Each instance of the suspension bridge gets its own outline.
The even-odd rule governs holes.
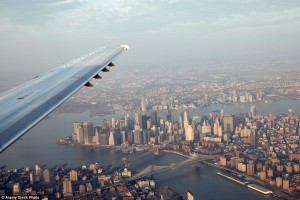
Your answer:
[[[129,181],[134,180],[147,176],[157,173],[158,173],[179,167],[196,163],[202,162],[215,158],[214,156],[203,156],[199,155],[189,156],[185,154],[180,155],[188,158],[187,159],[181,162],[177,163],[173,163],[169,165],[165,166],[150,165],[141,171],[130,178]],[[178,152],[169,151],[167,152],[169,153],[182,154]]]

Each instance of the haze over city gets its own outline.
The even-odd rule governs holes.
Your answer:
[[[72,58],[98,46],[109,46],[117,44],[129,44],[131,48],[127,55],[119,59],[129,70],[132,66],[141,68],[162,65],[169,65],[183,67],[185,63],[190,63],[229,59],[261,57],[276,57],[280,56],[298,58],[300,49],[298,36],[300,35],[300,6],[297,0],[284,1],[276,0],[261,1],[257,0],[200,1],[192,0],[185,1],[175,0],[142,1],[138,0],[91,1],[83,0],[38,0],[20,1],[2,0],[0,4],[0,58],[2,62],[1,71],[6,77],[17,73],[32,76],[43,73]]]
[[[221,196],[228,199],[297,199],[300,193],[299,103],[300,95],[300,3],[296,0],[285,1],[275,0],[223,0],[219,1],[173,0],[42,0],[1,0],[0,8],[0,94],[32,78],[32,86],[11,96],[11,101],[0,95],[0,106],[5,107],[0,114],[0,122],[9,124],[10,129],[0,126],[1,142],[10,131],[23,125],[22,119],[35,119],[37,110],[52,101],[60,100],[72,93],[67,89],[79,82],[91,87],[84,87],[2,153],[0,155],[0,196],[9,195],[31,195],[47,199],[80,197],[84,199],[97,198],[144,199],[217,199]],[[12,113],[18,113],[21,102],[26,102],[25,107],[29,114],[23,118],[9,113],[9,107],[16,105]],[[29,106],[48,98],[52,98],[35,110]],[[127,45],[113,46],[127,43],[131,48],[111,63],[117,54],[127,49]],[[62,64],[62,67],[47,76],[39,76]],[[86,73],[91,66],[95,69],[100,66],[96,74]],[[98,46],[115,47],[104,50]],[[11,119],[15,124],[11,125],[6,122]],[[106,65],[110,72],[104,73]],[[75,75],[70,73],[80,69]],[[64,62],[77,57],[71,62]]]

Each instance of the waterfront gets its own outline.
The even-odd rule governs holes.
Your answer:
[[[0,166],[6,165],[9,168],[19,168],[29,166],[33,166],[36,164],[46,165],[50,167],[56,164],[67,163],[69,167],[76,167],[85,164],[95,163],[96,162],[103,166],[110,165],[114,166],[119,165],[124,154],[117,153],[111,150],[107,151],[99,151],[80,146],[72,147],[56,145],[54,141],[58,138],[69,136],[72,131],[72,122],[77,121],[85,121],[89,120],[97,124],[101,124],[104,118],[108,120],[112,117],[119,118],[123,117],[127,113],[119,112],[114,115],[99,117],[92,116],[88,113],[78,114],[64,114],[52,115],[44,120],[2,154],[0,156]],[[217,170],[201,164],[199,172],[194,166],[184,167],[159,174],[155,176],[161,184],[170,186],[185,197],[187,188],[195,193],[196,198],[215,199],[221,196],[225,196],[231,199],[244,199],[265,198],[267,199],[271,197],[264,196],[258,193],[217,176],[215,173]],[[275,114],[287,112],[288,108],[292,108],[295,112],[299,112],[299,101],[291,101],[271,102],[268,104],[256,104],[258,113],[266,114],[271,113]],[[135,169],[140,170],[150,164],[159,165],[164,165],[181,161],[185,159],[174,155],[166,155],[164,154],[157,158],[151,155],[138,160],[130,166]],[[223,105],[224,113],[236,113],[245,112],[249,110],[250,104],[236,104],[232,105]],[[214,110],[220,109],[221,105],[214,105],[206,108],[191,110],[191,116],[205,114]]]

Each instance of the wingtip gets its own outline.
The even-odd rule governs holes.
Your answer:
[[[130,48],[129,47],[128,45],[119,45],[122,47],[126,50]]]

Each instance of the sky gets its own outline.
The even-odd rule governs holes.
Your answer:
[[[299,58],[300,54],[300,0],[294,0],[28,0],[24,1],[16,0],[0,0],[0,68],[1,74],[39,74],[47,71],[85,52],[100,46],[112,46],[118,44],[126,44],[130,45],[130,50],[117,59],[124,65],[138,67],[161,65],[181,65],[186,62],[193,63],[198,63],[204,60],[217,60],[229,58],[264,56],[289,56]]]

